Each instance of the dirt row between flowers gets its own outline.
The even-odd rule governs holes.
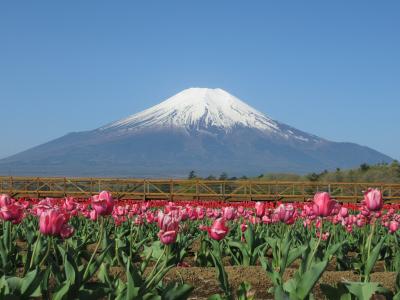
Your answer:
[[[189,299],[194,300],[206,299],[210,296],[217,293],[222,293],[222,290],[220,290],[216,272],[214,267],[175,267],[169,271],[163,280],[166,284],[173,281],[183,282],[192,285],[194,289]],[[246,267],[240,266],[225,266],[231,287],[236,290],[242,282],[246,282],[250,283],[256,299],[273,299],[272,295],[267,290],[273,286],[271,281],[267,276],[265,271],[259,266],[250,266]],[[323,284],[335,285],[336,283],[350,281],[360,281],[360,276],[351,271],[325,271],[313,291],[315,299],[325,299],[318,285]],[[379,282],[383,286],[393,291],[395,290],[396,272],[376,272],[371,274],[371,282]],[[122,280],[126,280],[124,270],[119,267],[112,267],[110,271],[114,274],[118,274]],[[292,278],[297,269],[287,269],[284,275],[284,281]],[[386,299],[377,297],[373,299]]]
[[[206,299],[213,294],[221,292],[214,267],[191,267],[187,268],[181,267],[176,267],[169,272],[164,279],[165,282],[176,281],[182,281],[195,287],[190,299]],[[244,267],[240,266],[226,266],[225,269],[228,274],[229,280],[232,288],[236,289],[243,281],[250,283],[255,294],[256,299],[273,299],[272,295],[267,292],[270,287],[272,287],[272,283],[267,276],[265,271],[261,267],[257,266]],[[325,299],[319,287],[319,283],[334,285],[335,283],[347,281],[359,281],[359,276],[350,271],[325,271],[313,291],[314,295],[317,299]],[[385,287],[393,291],[395,287],[396,272],[376,272],[371,275],[371,281],[380,283]],[[288,269],[284,276],[285,280],[290,279],[296,271],[295,269]]]

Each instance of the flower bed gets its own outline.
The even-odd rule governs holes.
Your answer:
[[[400,278],[399,205],[384,205],[381,191],[369,188],[360,204],[340,204],[327,193],[317,193],[314,198],[304,203],[246,202],[241,203],[185,201],[176,202],[156,201],[142,202],[125,200],[117,201],[106,191],[89,199],[53,199],[13,199],[6,195],[0,196],[0,216],[2,220],[0,242],[0,298],[77,299],[184,299],[190,298],[237,299],[309,299],[313,293],[316,298],[338,299],[342,296],[348,299],[368,299],[373,295],[389,298],[399,297]]]

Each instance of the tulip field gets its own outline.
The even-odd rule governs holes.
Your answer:
[[[340,203],[325,192],[317,193],[314,198],[302,203],[275,202],[153,201],[115,200],[110,192],[104,191],[88,199],[70,198],[14,199],[7,195],[0,195],[0,299],[240,299],[400,299],[400,204],[384,204],[381,191],[369,188],[359,203]]]

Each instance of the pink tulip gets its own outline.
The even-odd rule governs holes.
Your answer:
[[[171,212],[167,214],[165,214],[162,212],[159,213],[157,222],[160,229],[158,235],[162,243],[167,245],[175,242],[178,234],[180,218],[179,219],[178,214],[173,211],[169,211]]]
[[[363,202],[368,210],[371,211],[378,211],[382,209],[383,205],[383,199],[381,191],[377,189],[371,189],[370,187],[364,195],[364,200]]]
[[[42,212],[39,219],[39,230],[42,234],[47,235],[53,235],[51,236],[59,235],[63,226],[66,222],[66,217],[59,210],[55,209],[49,209],[49,210]]]
[[[389,232],[392,233],[396,232],[399,228],[399,222],[395,221],[390,221],[389,226]]]
[[[159,237],[161,242],[162,243],[166,245],[167,245],[171,244],[175,242],[177,237],[177,231],[169,231],[163,232],[165,231],[161,230],[160,231],[158,234]]]
[[[91,205],[98,215],[109,215],[112,213],[114,205],[114,201],[112,197],[110,192],[106,191],[102,191],[99,195],[96,195],[92,197]]]
[[[270,224],[272,221],[270,217],[265,215],[262,217],[262,222],[265,224]]]
[[[64,205],[64,207],[67,211],[71,211],[75,209],[77,205],[77,204],[74,199],[73,197],[67,197],[65,200]]]
[[[275,210],[275,215],[276,213],[278,220],[287,224],[291,224],[294,222],[295,210],[293,206],[294,205],[289,204],[285,205],[286,204],[280,204]]]
[[[255,203],[256,215],[256,216],[261,217],[264,215],[265,206],[266,205],[262,202],[259,201]]]
[[[347,217],[348,215],[348,209],[344,207],[341,207],[339,213],[339,215],[343,218]]]
[[[9,205],[13,203],[13,201],[9,195],[5,194],[1,194],[0,197],[0,207],[8,206]]]
[[[223,210],[223,217],[227,220],[234,220],[235,216],[235,209],[232,207],[224,207]]]
[[[315,216],[326,217],[330,215],[331,215],[333,209],[334,209],[336,202],[332,200],[329,194],[329,193],[324,192],[320,192],[320,193],[315,194],[313,201],[313,209]]]
[[[20,205],[16,203],[5,205],[0,207],[0,218],[4,220],[5,221],[9,221],[15,224],[19,224],[22,220],[24,214],[23,211],[23,207]]]
[[[91,211],[90,212],[89,217],[92,221],[96,221],[98,217],[98,215],[96,211],[97,210],[93,210]]]
[[[219,218],[215,220],[211,227],[208,228],[208,233],[211,238],[218,241],[222,239],[226,236],[229,231],[229,229],[225,224],[225,219],[223,218]]]

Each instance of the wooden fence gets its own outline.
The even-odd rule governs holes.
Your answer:
[[[0,177],[0,193],[6,193],[16,197],[62,197],[66,196],[83,197],[88,197],[106,189],[112,192],[114,196],[120,199],[133,199],[150,200],[154,199],[165,200],[196,200],[253,201],[261,200],[302,201],[312,197],[316,192],[327,191],[338,200],[348,202],[360,201],[363,197],[363,192],[369,187],[379,188],[383,193],[386,202],[400,202],[400,184],[374,183],[336,183],[314,182],[293,182],[254,180],[236,180],[232,181],[206,180],[153,179],[132,179],[98,178],[32,177]]]

